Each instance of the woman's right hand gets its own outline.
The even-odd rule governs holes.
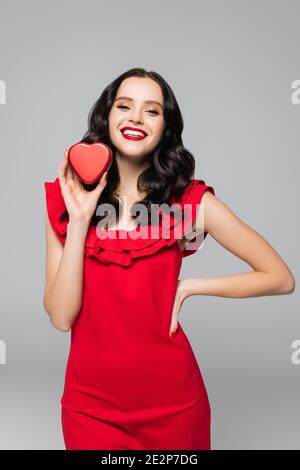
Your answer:
[[[107,175],[107,171],[103,174],[94,190],[90,191],[85,190],[78,176],[68,162],[68,152],[69,148],[67,148],[65,152],[64,157],[58,168],[58,175],[62,194],[69,216],[69,221],[82,221],[89,224],[91,218],[94,213],[98,201],[101,194],[107,183],[106,179]]]

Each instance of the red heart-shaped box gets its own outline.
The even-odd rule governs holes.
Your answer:
[[[90,144],[78,142],[70,147],[68,153],[68,158],[69,162],[76,173],[83,182],[87,184],[92,184],[99,180],[104,173],[106,171],[110,168],[113,158],[112,150],[107,145],[100,142]]]

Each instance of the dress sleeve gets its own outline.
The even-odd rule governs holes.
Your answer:
[[[215,196],[215,192],[213,187],[205,184],[205,180],[193,180],[186,195],[185,199],[185,203],[191,204],[191,222],[190,227],[194,224],[199,206],[201,202],[202,197],[205,191],[210,191]],[[197,252],[199,248],[200,248],[208,233],[204,231],[205,232],[201,232],[188,242],[183,251],[183,257],[191,255]]]
[[[45,195],[46,201],[46,207],[49,221],[53,229],[59,240],[63,245],[65,244],[67,220],[62,221],[61,216],[66,210],[66,208],[60,187],[59,178],[57,178],[52,182],[44,182]]]

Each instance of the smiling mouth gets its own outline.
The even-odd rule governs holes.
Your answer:
[[[132,140],[136,141],[143,140],[148,136],[146,134],[145,136],[142,132],[136,131],[127,130],[125,129],[124,131],[120,130],[121,133],[123,137],[127,140]]]

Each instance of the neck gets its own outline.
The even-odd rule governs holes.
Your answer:
[[[126,196],[131,199],[139,199],[141,195],[138,191],[137,182],[139,175],[143,172],[146,167],[140,160],[130,160],[117,152],[116,155],[116,159],[118,166],[120,178],[120,182],[117,190],[117,194],[122,197]],[[146,193],[143,194],[146,195]]]

